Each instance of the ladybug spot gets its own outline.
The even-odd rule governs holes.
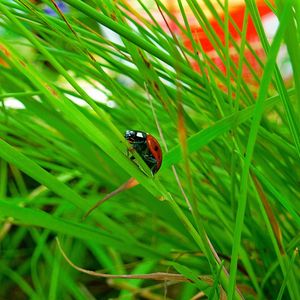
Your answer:
[[[158,151],[159,147],[158,149],[158,146],[155,146],[154,149],[156,151]]]

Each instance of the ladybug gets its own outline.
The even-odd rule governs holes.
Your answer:
[[[162,161],[162,153],[161,148],[157,140],[151,135],[147,133],[142,131],[130,130],[126,130],[124,136],[127,141],[133,146],[133,148],[141,157],[148,166],[154,175],[160,168]],[[132,156],[131,159],[135,159]]]

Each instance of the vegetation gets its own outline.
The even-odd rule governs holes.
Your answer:
[[[0,241],[1,245],[0,272],[0,299],[201,299],[300,299],[300,267],[298,251],[300,236],[300,188],[300,67],[300,6],[299,1],[265,1],[280,22],[272,41],[267,40],[256,3],[251,0],[246,0],[243,26],[239,29],[229,10],[229,1],[208,1],[178,0],[180,20],[159,0],[153,1],[151,10],[142,0],[133,1],[135,6],[124,0],[66,0],[61,7],[53,1],[0,0],[0,39]],[[151,133],[159,140],[163,151],[163,165],[154,177],[139,157],[136,164],[127,155],[129,145],[122,136],[126,129],[136,129]],[[85,221],[82,216],[104,196],[117,188],[133,176],[141,184],[110,199],[95,210]],[[294,76],[283,80],[280,66],[276,60],[284,43]],[[202,29],[214,50],[215,59],[202,46],[190,25],[191,16]],[[247,29],[251,19],[256,29],[262,56],[247,38]],[[23,105],[22,109],[8,107],[9,99],[16,99]],[[102,279],[83,272],[75,266],[99,272]],[[211,25],[208,14],[203,13],[203,5],[217,23],[218,31]]]

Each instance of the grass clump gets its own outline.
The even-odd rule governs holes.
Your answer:
[[[268,40],[259,14],[262,2],[246,1],[241,25],[233,18],[230,1],[177,1],[179,16],[158,0],[147,6],[141,1],[81,1],[77,0],[32,2],[28,0],[1,1],[0,38],[0,235],[1,249],[0,298],[24,299],[197,299],[203,296],[209,299],[300,299],[298,253],[300,218],[299,214],[300,150],[298,59],[299,51],[299,6],[296,1],[265,2],[280,23],[272,40]],[[151,133],[160,141],[164,154],[161,169],[154,177],[139,157],[143,170],[127,157],[128,145],[122,136],[125,129],[136,129]],[[83,222],[82,217],[91,206],[133,176],[140,184],[133,189],[125,191],[99,207]],[[294,75],[284,79],[277,57],[283,46],[287,49],[287,58]],[[195,28],[201,28],[209,44],[199,42]],[[250,40],[247,33],[251,25],[257,33],[256,45]],[[8,103],[12,99],[22,105],[22,109],[10,108]],[[82,274],[76,266],[99,272]],[[74,264],[73,268],[65,262],[67,258]],[[61,252],[55,238],[60,241]]]

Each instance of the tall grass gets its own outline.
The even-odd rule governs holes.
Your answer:
[[[0,216],[1,224],[0,297],[10,299],[197,299],[204,297],[211,299],[300,299],[299,257],[298,253],[300,220],[299,188],[300,176],[300,134],[299,33],[299,5],[297,1],[266,2],[280,21],[273,40],[268,40],[255,1],[247,0],[242,28],[238,27],[230,13],[230,1],[176,1],[181,15],[179,19],[159,0],[148,6],[142,1],[88,1],[64,0],[67,10],[61,9],[52,1],[37,3],[27,0],[1,0],[0,39]],[[162,169],[154,177],[139,157],[140,168],[127,157],[128,147],[122,132],[131,128],[149,132],[161,142],[163,153]],[[130,178],[135,177],[140,184],[104,203],[83,222],[82,217],[90,207]],[[282,46],[286,47],[294,77],[283,80],[277,57]],[[191,18],[201,27],[214,51],[207,53],[191,26]],[[251,20],[256,28],[261,54],[247,38],[247,30]],[[104,279],[82,273],[77,267],[98,271]],[[10,108],[7,104],[12,97],[22,103],[23,109]],[[48,15],[44,9],[47,4],[57,16]],[[76,267],[67,263],[62,250]],[[212,25],[209,15],[213,16],[218,27]],[[60,251],[55,239],[56,235],[62,247]]]

